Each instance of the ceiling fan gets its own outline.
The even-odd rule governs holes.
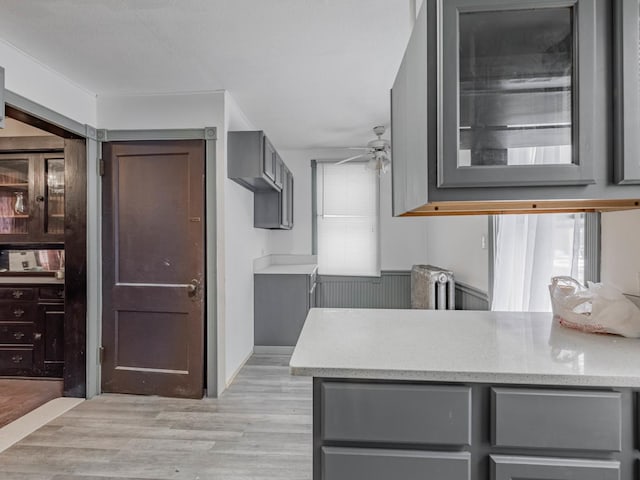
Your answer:
[[[390,157],[391,151],[391,146],[389,141],[381,138],[386,130],[386,126],[374,126],[373,131],[377,138],[369,142],[366,147],[349,147],[349,149],[356,150],[365,150],[366,152],[337,162],[336,165],[340,165],[358,159],[365,157],[368,157],[368,162],[367,167],[383,173],[387,172],[391,161]]]

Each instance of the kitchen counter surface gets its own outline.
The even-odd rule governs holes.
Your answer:
[[[317,264],[272,264],[268,266],[255,271],[254,274],[303,274],[310,275],[314,273],[317,269]]]
[[[550,313],[523,313],[467,311],[345,309],[311,309],[290,362],[291,374],[330,378],[375,379],[421,381],[494,383],[609,387],[640,387],[640,340],[607,335],[587,334],[568,329],[557,324]]]
[[[27,276],[0,276],[0,285],[20,284],[39,285],[64,285],[64,279],[57,279],[52,276],[35,276],[31,277]]]

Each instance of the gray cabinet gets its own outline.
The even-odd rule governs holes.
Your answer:
[[[289,229],[293,228],[293,176],[285,164],[281,164],[279,177],[281,177],[281,190],[259,191],[255,192],[254,197],[254,227],[258,228],[273,229]]]
[[[493,388],[492,393],[492,409],[493,413],[492,444],[496,446],[511,447],[564,449],[598,451],[620,451],[622,447],[622,409],[621,394],[617,392],[591,392],[568,390]]]
[[[276,184],[276,177],[278,155],[275,149],[263,131],[234,131],[227,134],[228,177],[252,191],[262,191],[279,190],[280,187]]]
[[[617,185],[613,180],[612,129],[602,127],[610,124],[613,99],[610,71],[613,67],[612,0],[424,0],[391,93],[393,168],[393,215],[436,215],[441,214],[601,210],[640,206],[638,189]],[[637,78],[637,59],[638,1],[619,0],[620,7],[635,8],[636,41],[632,45]],[[636,116],[638,104],[630,104]],[[635,96],[638,91],[635,77]]]
[[[614,64],[615,86],[614,120],[615,180],[621,184],[640,184],[640,68],[639,64],[640,54],[640,2],[636,0],[614,0],[614,15],[615,53]]]
[[[637,480],[640,454],[637,438],[640,433],[639,391],[627,388],[606,390],[585,388],[529,387],[519,385],[453,384],[366,379],[314,378],[313,399],[314,417],[314,451],[313,480],[412,478],[466,478],[500,480]]]
[[[471,479],[470,470],[470,455],[465,452],[439,452],[371,449],[323,447],[322,452],[322,460],[323,480],[388,480],[392,479],[413,480],[467,480]]]
[[[491,455],[491,480],[620,480],[620,463],[616,461],[603,461],[583,459],[565,459]]]
[[[4,128],[5,120],[5,113],[4,90],[4,68],[0,66],[0,128]]]
[[[258,346],[295,346],[309,310],[313,306],[311,297],[315,289],[315,275],[301,274],[254,274],[254,344]]]

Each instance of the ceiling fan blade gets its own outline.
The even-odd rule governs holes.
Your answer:
[[[335,164],[336,165],[340,165],[353,160],[366,156],[366,154],[359,154],[361,155],[354,156],[340,161]]]

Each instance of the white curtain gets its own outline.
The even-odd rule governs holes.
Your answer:
[[[379,205],[379,178],[375,170],[367,169],[365,163],[354,163],[338,165],[327,163],[317,163],[317,214],[318,270],[319,274],[337,275],[380,276],[379,251],[379,223],[378,219]]]
[[[572,276],[582,283],[584,275],[584,214],[541,214],[537,215],[504,215],[494,217],[494,269],[492,311],[551,311],[548,287],[551,277],[561,275]]]

